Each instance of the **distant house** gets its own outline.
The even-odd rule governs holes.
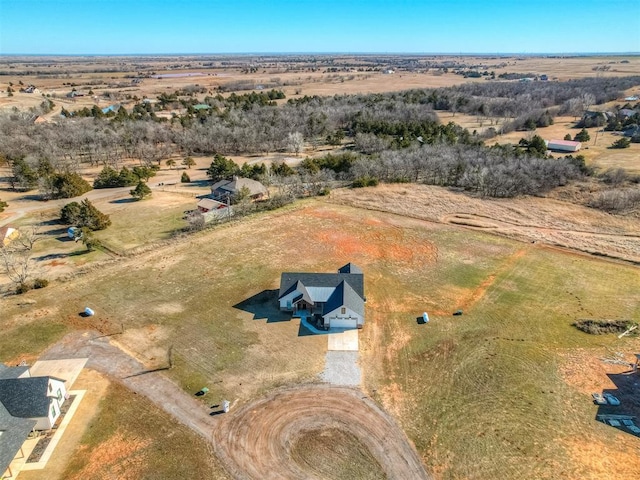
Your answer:
[[[195,104],[197,105],[193,105],[192,108],[197,111],[202,110],[209,110],[211,107],[207,104]]]
[[[618,115],[624,119],[626,119],[635,115],[639,113],[638,111],[632,109],[628,109],[624,108],[618,111]]]
[[[581,148],[581,142],[576,141],[562,140],[551,140],[545,141],[548,149],[552,151],[563,152],[578,152]]]
[[[105,107],[101,109],[101,110],[103,114],[107,114],[111,112],[117,112],[120,107],[119,105],[110,105],[107,107]]]
[[[640,126],[636,125],[630,125],[623,130],[623,135],[626,137],[636,137],[640,136]]]
[[[214,200],[210,198],[204,198],[199,201],[197,205],[198,211],[202,213],[206,213],[215,210],[219,210],[227,208],[228,206],[227,204]]]
[[[17,239],[20,235],[19,231],[13,227],[7,226],[3,226],[5,227],[0,227],[0,245],[4,246],[8,246],[13,240]]]
[[[394,74],[395,72],[394,70],[389,68],[390,69],[386,69],[381,72],[384,74]]]
[[[268,196],[268,190],[264,185],[257,181],[246,178],[234,176],[232,180],[222,180],[217,182],[211,186],[212,198],[219,201],[224,201],[235,196],[244,188],[248,189],[249,197],[254,200],[258,200]]]
[[[39,89],[33,85],[29,85],[24,89],[24,93],[28,93],[31,94],[35,93],[39,93]]]
[[[548,81],[548,75],[544,74],[540,75],[539,79],[541,80],[539,81]]]
[[[85,95],[82,93],[74,90],[66,94],[66,95],[68,98],[82,97]]]
[[[318,327],[326,329],[333,328],[362,328],[365,316],[364,275],[361,269],[350,263],[340,268],[337,273],[319,273],[285,272],[281,274],[280,289],[278,298],[280,310],[290,312],[295,316],[305,317],[313,317]]]

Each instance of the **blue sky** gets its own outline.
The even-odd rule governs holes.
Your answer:
[[[357,0],[227,0],[0,0],[0,54],[128,54],[304,52],[441,53],[547,53],[640,52],[640,0],[634,0]]]

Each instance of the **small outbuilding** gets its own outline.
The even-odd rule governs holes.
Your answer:
[[[578,152],[581,148],[581,142],[576,141],[562,140],[551,140],[545,141],[548,149],[552,151],[563,152]]]

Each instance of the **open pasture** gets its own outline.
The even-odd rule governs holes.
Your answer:
[[[351,260],[366,271],[367,321],[360,335],[360,359],[365,391],[393,415],[416,446],[428,471],[443,479],[464,478],[596,478],[602,472],[582,450],[597,444],[602,457],[615,458],[618,478],[630,478],[638,467],[637,438],[595,422],[596,409],[587,394],[565,378],[566,362],[577,355],[596,358],[611,350],[638,352],[638,338],[592,337],[570,327],[575,318],[625,318],[640,321],[640,279],[637,268],[520,242],[475,229],[332,203],[336,199],[307,200],[274,212],[257,215],[184,238],[128,258],[110,262],[79,277],[21,296],[0,299],[1,319],[0,360],[11,361],[38,353],[67,330],[94,327],[115,335],[113,340],[152,369],[168,366],[170,350],[174,367],[166,373],[191,394],[207,384],[210,398],[229,398],[236,408],[281,387],[316,382],[323,365],[327,337],[307,335],[295,320],[277,310],[275,301],[280,271],[332,271]],[[97,313],[96,317],[81,320],[77,313],[89,304]],[[415,319],[424,311],[430,312],[431,323],[419,326]],[[15,344],[27,328],[35,341]],[[457,309],[464,309],[463,317],[450,316]]]

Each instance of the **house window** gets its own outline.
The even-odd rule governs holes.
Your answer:
[[[52,391],[52,386],[50,382],[48,385],[48,390],[50,394]]]
[[[51,416],[54,417],[56,416],[56,413],[55,404],[52,404],[51,409]]]
[[[57,397],[60,402],[62,399],[62,393],[61,389],[58,389],[57,392]]]
[[[343,307],[341,309],[341,314],[345,314],[346,313],[346,309],[347,308]]]

